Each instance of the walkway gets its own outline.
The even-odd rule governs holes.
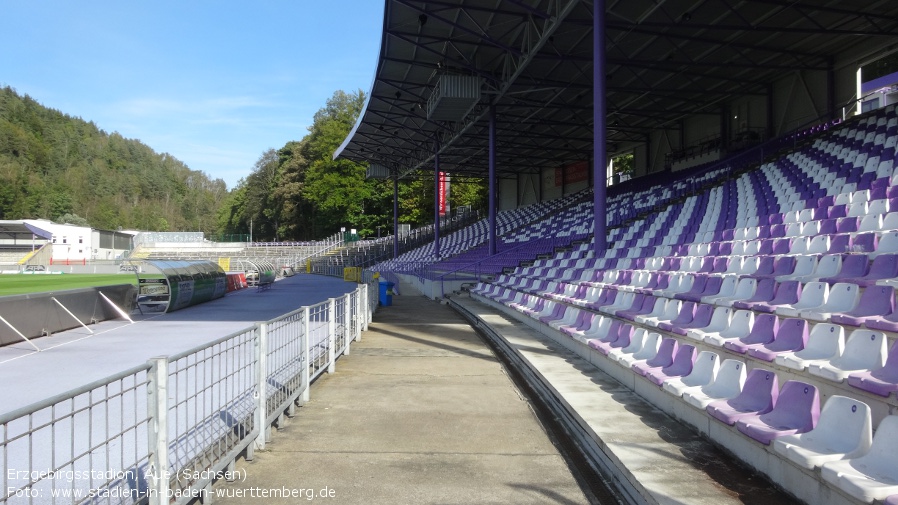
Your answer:
[[[324,376],[313,385],[310,401],[275,434],[264,452],[257,452],[254,461],[239,460],[237,468],[242,477],[232,484],[220,479],[213,488],[214,502],[223,504],[298,503],[297,498],[317,498],[328,503],[396,504],[401,503],[587,503],[586,498],[526,401],[506,375],[500,363],[467,323],[451,308],[418,296],[397,296],[392,307],[380,307],[361,342],[352,344],[351,354],[338,360],[336,374]],[[296,496],[288,499],[272,498],[286,493]]]

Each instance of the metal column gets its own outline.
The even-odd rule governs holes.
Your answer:
[[[440,230],[439,185],[439,175],[440,171],[439,164],[439,146],[437,145],[435,149],[434,162],[434,187],[435,191],[434,198],[434,255],[438,260],[441,256],[440,249],[440,243],[439,234]]]
[[[497,203],[496,156],[496,109],[495,104],[490,104],[489,113],[489,166],[488,170],[489,184],[488,198],[489,204],[488,215],[489,225],[489,255],[495,255],[497,251],[496,211]]]
[[[398,207],[398,176],[394,176],[393,181],[393,259],[397,258],[399,254],[398,219],[399,212]]]
[[[593,11],[594,16],[593,29],[593,52],[594,76],[593,99],[594,105],[594,140],[593,163],[594,197],[594,250],[596,258],[602,257],[607,247],[606,230],[606,180],[607,164],[606,141],[606,114],[607,106],[606,102],[605,63],[605,0],[594,0]]]

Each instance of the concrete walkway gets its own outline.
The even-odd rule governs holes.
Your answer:
[[[336,374],[323,376],[312,386],[310,402],[273,435],[264,452],[257,452],[254,461],[240,460],[236,466],[241,475],[236,482],[217,481],[212,491],[215,504],[297,503],[312,498],[330,503],[396,504],[401,503],[534,503],[584,503],[588,502],[565,462],[496,358],[470,327],[453,309],[419,296],[397,296],[392,307],[381,307],[361,342],[352,344],[351,354],[338,360]],[[288,493],[292,498],[277,498]]]

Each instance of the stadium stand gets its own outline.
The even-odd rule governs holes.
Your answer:
[[[898,221],[898,200],[888,200],[898,177],[895,172],[894,130],[885,137],[868,134],[896,119],[895,107],[887,107],[808,138],[807,143],[739,174],[721,169],[686,177],[681,186],[697,189],[676,200],[659,185],[633,194],[611,196],[609,219],[610,246],[603,257],[594,257],[588,239],[591,217],[587,193],[580,193],[546,204],[500,213],[502,247],[531,243],[520,255],[500,255],[487,277],[470,289],[473,298],[510,308],[595,351],[718,420],[735,426],[745,436],[772,446],[771,453],[805,467],[824,468],[821,481],[859,496],[883,499],[898,475],[876,442],[867,450],[866,429],[890,438],[888,415],[898,405],[892,392],[898,390],[894,281],[897,274],[893,243]],[[375,269],[408,274],[408,264],[428,263],[431,274],[483,262],[484,222],[447,236],[440,260],[427,247],[377,265]],[[869,466],[862,491],[859,478],[847,470],[858,457]],[[623,209],[651,197],[643,215]],[[869,486],[889,489],[874,495]]]

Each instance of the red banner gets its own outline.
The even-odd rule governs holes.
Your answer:
[[[438,183],[438,201],[439,215],[442,216],[446,215],[450,211],[448,197],[449,199],[449,175],[444,172],[439,172]]]

